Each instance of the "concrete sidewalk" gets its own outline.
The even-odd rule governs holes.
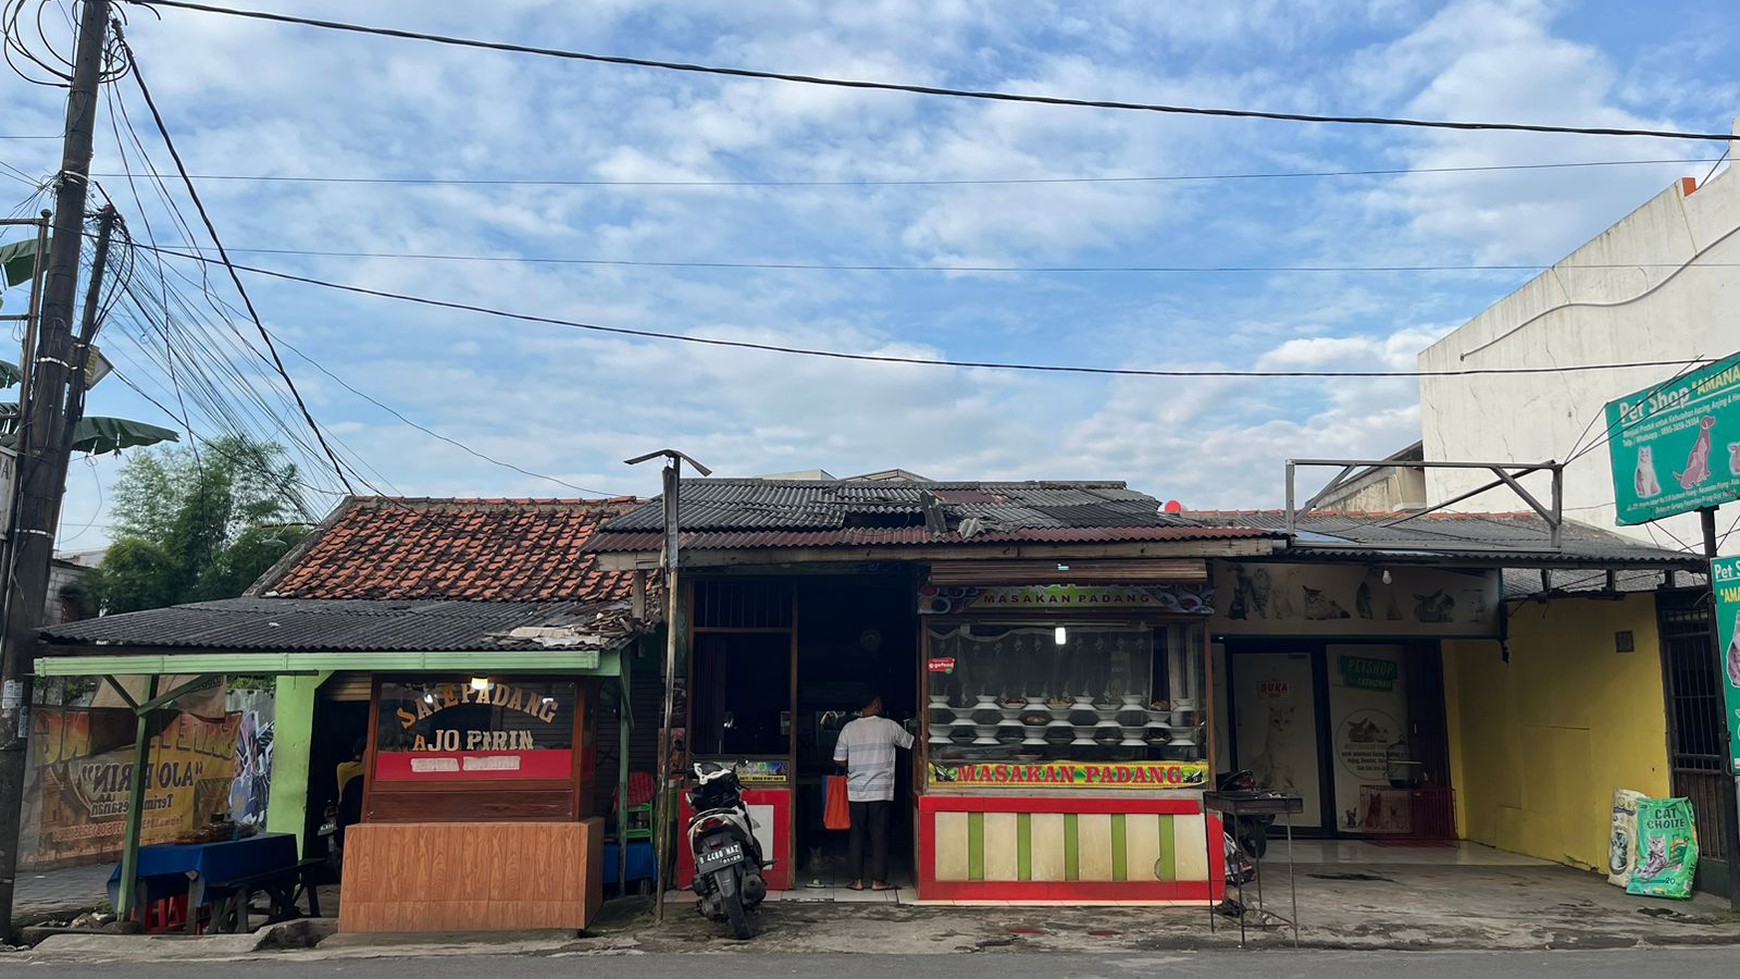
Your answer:
[[[93,909],[107,909],[110,903],[107,891],[107,882],[114,868],[114,863],[98,864],[38,871],[20,870],[15,883],[14,917],[20,925],[34,924],[46,920],[66,920]]]
[[[738,954],[836,952],[906,954],[1030,951],[1117,953],[1234,948],[1238,942],[1237,926],[1221,918],[1211,934],[1205,907],[980,907],[783,901],[767,903],[754,918],[760,933],[748,943],[728,939],[724,925],[704,920],[685,905],[669,905],[662,928],[651,921],[649,898],[611,902],[585,938],[566,934],[331,936],[312,948],[269,951],[321,939],[331,923],[301,922],[284,926],[301,934],[199,939],[61,935],[46,940],[29,958],[44,961],[139,961],[176,958],[246,958],[264,954],[282,962],[466,954],[572,955],[719,952]],[[1631,898],[1596,875],[1550,864],[1446,865],[1341,862],[1297,866],[1301,943],[1304,947],[1360,950],[1581,949],[1740,944],[1740,920],[1714,897],[1675,902]],[[1290,947],[1292,932],[1273,928],[1249,932],[1249,948]],[[1284,912],[1287,892],[1283,868],[1270,869],[1269,907]]]

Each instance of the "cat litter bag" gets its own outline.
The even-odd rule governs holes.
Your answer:
[[[1691,897],[1699,851],[1691,802],[1685,798],[1644,798],[1637,801],[1638,857],[1626,890],[1631,895],[1665,898],[1686,899]]]
[[[1608,873],[1608,881],[1616,887],[1627,888],[1637,862],[1638,850],[1638,835],[1637,804],[1645,797],[1644,793],[1631,790],[1619,789],[1614,791],[1612,808]]]

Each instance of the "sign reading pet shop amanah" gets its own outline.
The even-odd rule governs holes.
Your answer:
[[[1730,739],[1730,752],[1733,774],[1740,775],[1740,557],[1712,561],[1712,581],[1715,597],[1715,615],[1722,658],[1720,665],[1725,691],[1725,701]]]
[[[1740,499],[1740,353],[1686,376],[1652,386],[1609,403],[1606,409],[1618,524],[1635,525]]]

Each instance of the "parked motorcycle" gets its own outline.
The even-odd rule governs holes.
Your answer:
[[[687,796],[693,811],[688,826],[688,838],[696,869],[692,888],[698,896],[697,910],[713,920],[727,920],[736,938],[742,940],[754,935],[747,916],[766,898],[767,889],[763,871],[773,865],[765,860],[753,832],[755,823],[742,799],[741,787],[733,767],[705,761],[693,765],[694,785]]]
[[[1229,833],[1245,853],[1259,860],[1266,854],[1269,830],[1276,820],[1273,815],[1259,816],[1243,816],[1229,821]],[[1263,790],[1250,770],[1239,770],[1218,774],[1217,779],[1217,789],[1222,792],[1258,792]]]
[[[342,871],[342,847],[339,831],[339,815],[337,803],[332,803],[327,806],[324,812],[323,821],[316,834],[324,843],[322,856],[335,879]]]

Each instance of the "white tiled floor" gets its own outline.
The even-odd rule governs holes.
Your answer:
[[[1465,841],[1433,846],[1381,845],[1366,841],[1344,840],[1294,840],[1294,861],[1299,864],[1359,865],[1466,866],[1547,866],[1549,862]],[[1272,840],[1265,861],[1286,861],[1286,845],[1285,840]]]
[[[847,887],[825,886],[821,887],[806,886],[787,891],[769,893],[768,901],[796,902],[878,903],[891,904],[902,904],[902,895],[906,895],[908,901],[915,892],[908,888],[877,892],[869,890],[855,891]]]
[[[896,889],[891,891],[853,890],[846,885],[847,881],[828,878],[802,878],[794,889],[785,891],[771,891],[766,899],[770,902],[817,902],[898,904],[914,902],[916,893],[909,875],[897,874],[892,875]],[[667,894],[667,903],[692,903],[697,897],[689,890],[673,890]]]
[[[770,894],[769,900],[794,901],[833,901],[847,903],[902,903],[902,897],[909,901],[916,895],[910,875],[898,872],[890,876],[897,889],[891,891],[853,890],[847,886],[849,880],[823,870],[823,875],[801,874],[794,890]]]

